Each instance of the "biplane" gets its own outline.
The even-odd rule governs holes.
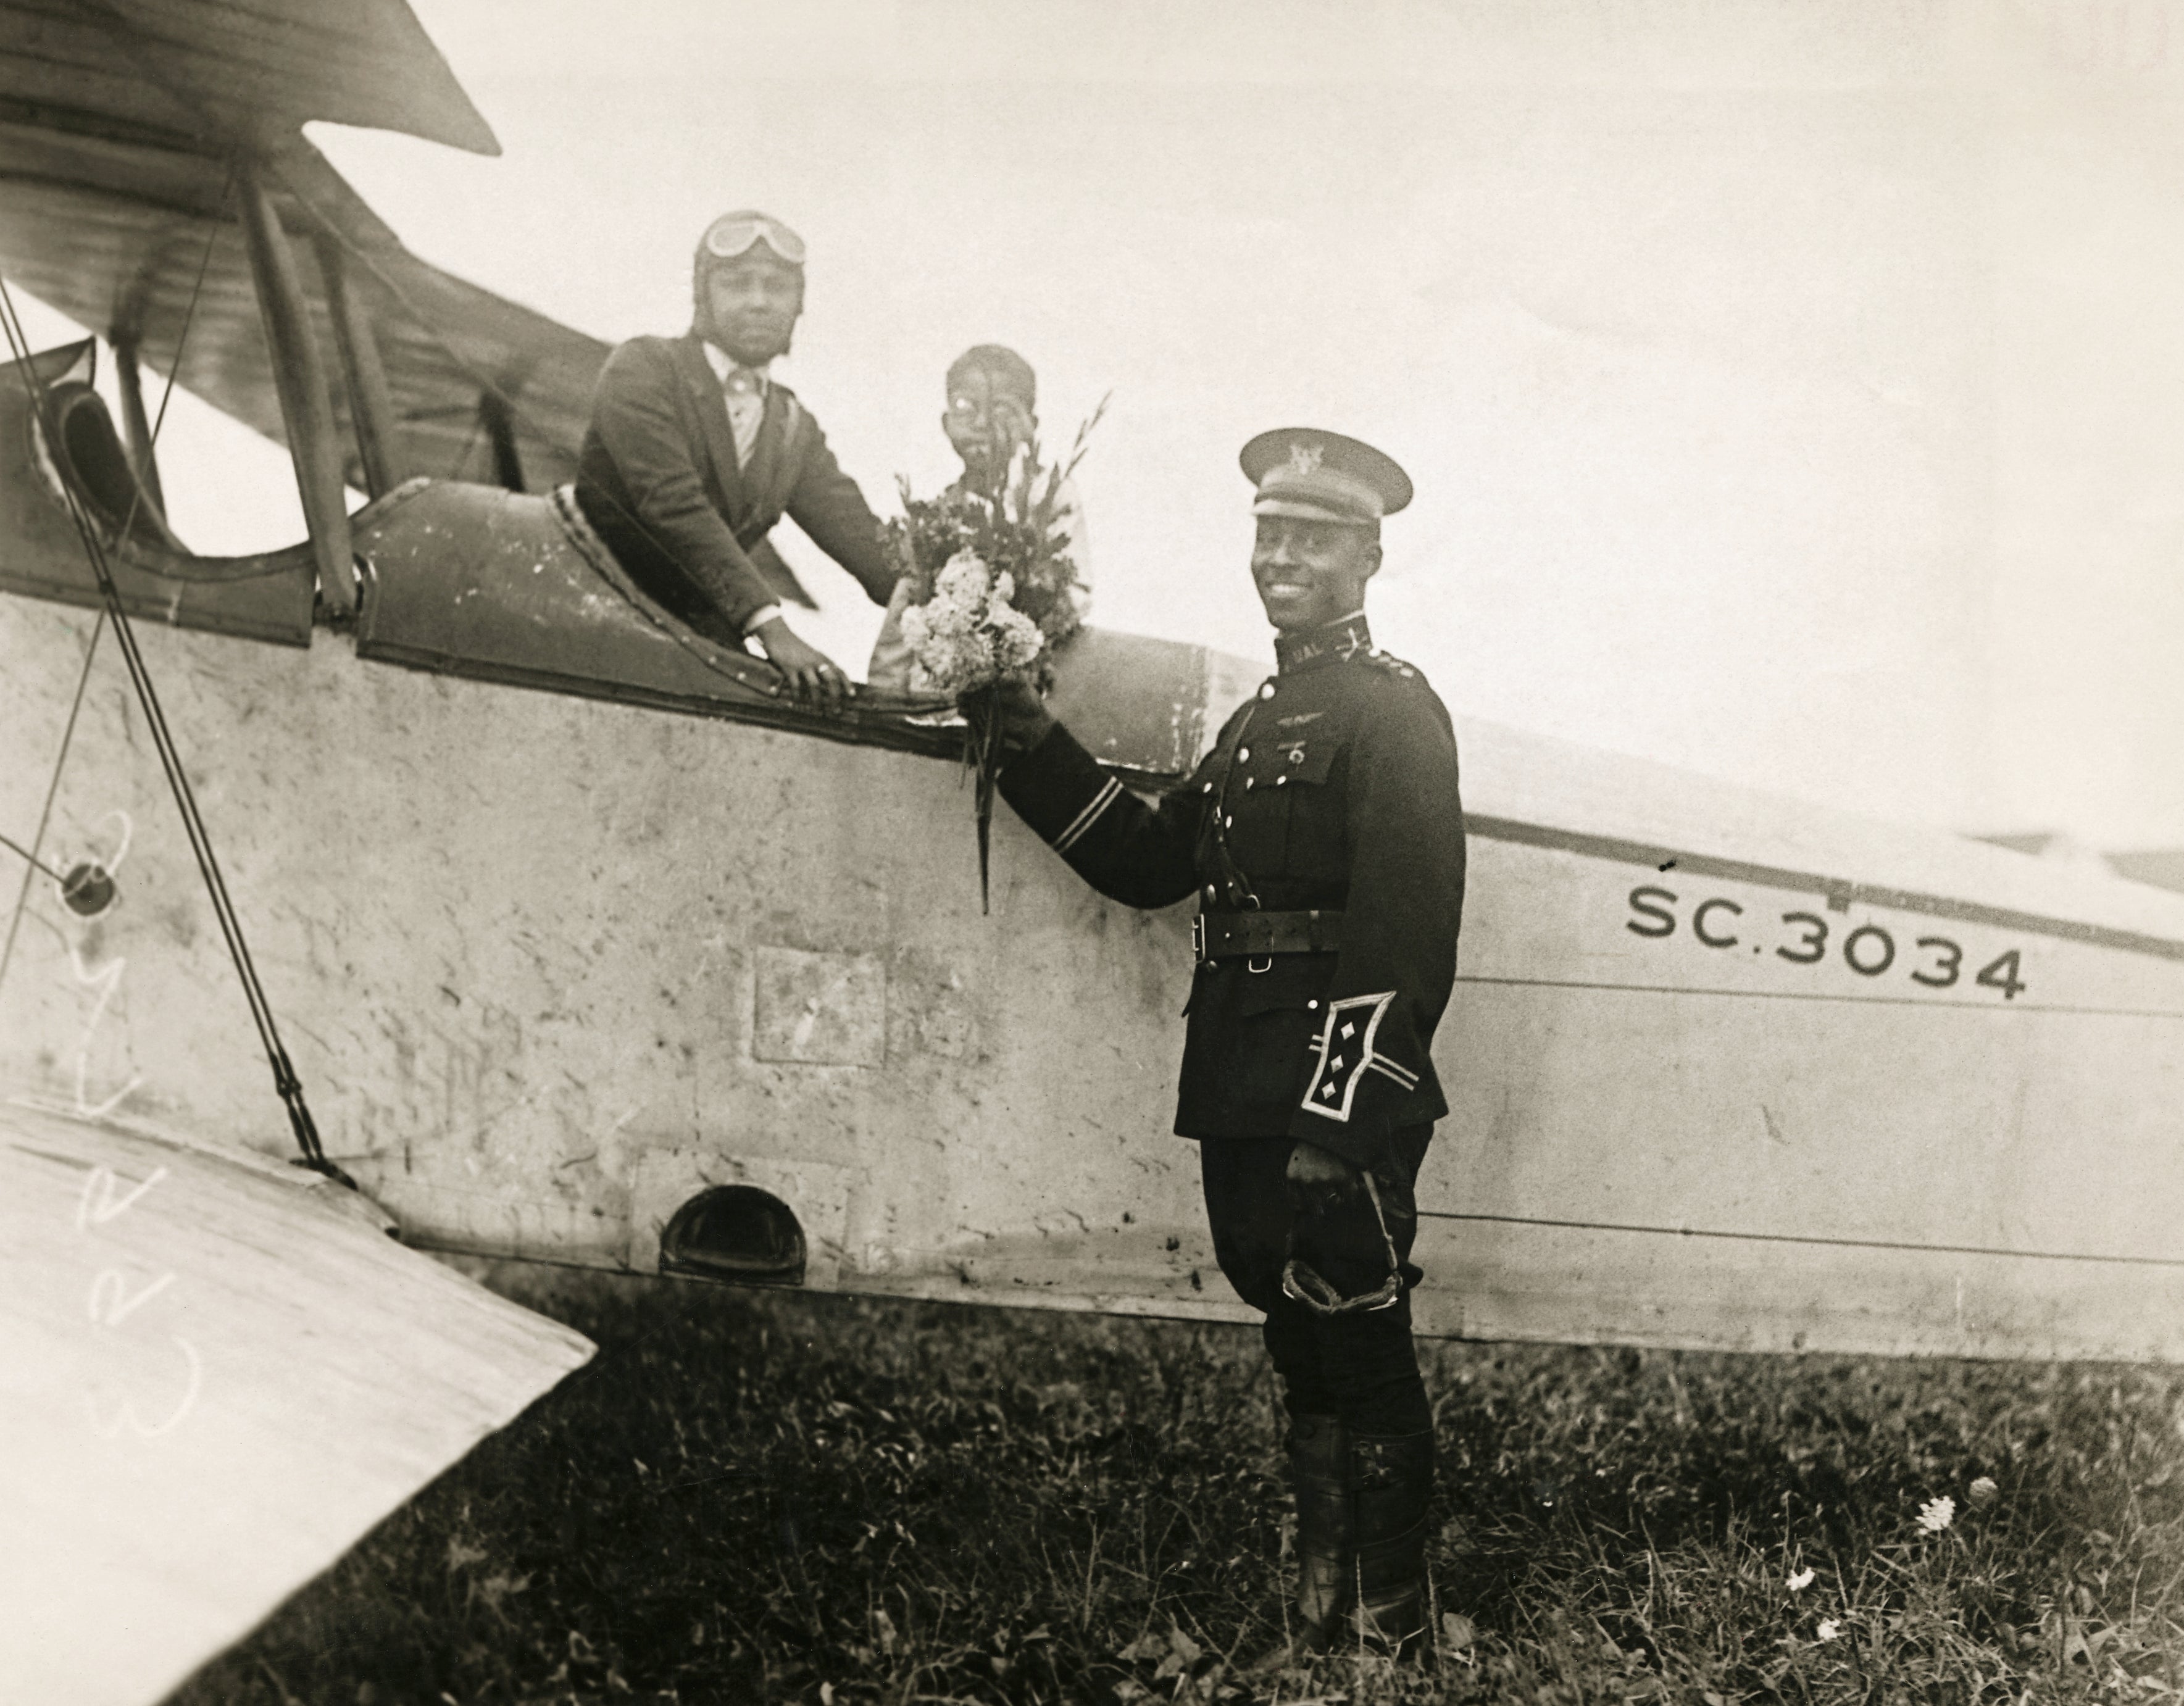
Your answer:
[[[0,1698],[130,1703],[158,1697],[589,1353],[580,1338],[476,1286],[426,1252],[1005,1305],[1240,1319],[1206,1240],[1190,1147],[1166,1136],[1190,958],[1187,919],[1106,903],[1006,817],[996,823],[992,917],[977,907],[956,733],[933,705],[867,693],[840,716],[799,708],[762,662],[682,629],[623,575],[563,489],[604,346],[412,256],[300,134],[320,118],[493,152],[493,137],[401,0],[36,0],[0,7],[0,272],[96,336],[14,359],[0,387],[0,826],[26,859],[0,970],[0,1346],[8,1397]],[[1457,992],[1436,1045],[1453,1105],[1423,1182],[1421,1330],[1446,1335],[1759,1350],[2174,1360],[2184,1338],[2184,897],[1939,833],[1861,820],[1458,716],[1474,872]],[[1205,649],[1090,630],[1059,661],[1058,710],[1132,788],[1173,786],[1265,667]],[[184,386],[288,449],[309,531],[293,548],[235,559],[197,555],[166,522],[146,376]],[[231,954],[231,922],[247,944],[293,1080],[270,1077]],[[179,815],[137,674],[157,685],[198,814]],[[277,1089],[306,1095],[325,1169],[294,1168]],[[214,854],[232,909],[209,905],[199,878]],[[112,363],[120,421],[93,382]]]

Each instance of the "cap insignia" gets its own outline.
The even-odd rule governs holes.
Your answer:
[[[1323,460],[1326,448],[1321,444],[1298,441],[1289,446],[1289,462],[1291,471],[1301,474],[1310,474],[1318,471]]]

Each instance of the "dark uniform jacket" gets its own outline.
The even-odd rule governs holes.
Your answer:
[[[751,614],[784,598],[811,602],[766,539],[784,511],[826,552],[855,576],[875,602],[886,603],[900,571],[859,488],[839,468],[812,415],[785,386],[768,384],[763,419],[748,467],[740,466],[722,391],[695,332],[674,339],[642,336],[616,348],[601,371],[581,454],[575,495],[586,516],[634,579],[675,613],[714,637],[736,643]]]
[[[1003,768],[999,787],[1021,817],[1103,894],[1139,908],[1164,907],[1195,892],[1206,924],[1221,927],[1241,911],[1342,912],[1336,951],[1224,956],[1198,965],[1190,1000],[1175,1130],[1184,1137],[1284,1137],[1307,1141],[1368,1168],[1383,1162],[1392,1130],[1429,1123],[1447,1111],[1429,1050],[1452,985],[1466,863],[1456,746],[1447,711],[1416,670],[1373,650],[1362,618],[1278,640],[1281,670],[1233,716],[1187,783],[1151,808],[1128,793],[1061,726]]]

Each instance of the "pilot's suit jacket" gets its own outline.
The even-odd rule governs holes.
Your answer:
[[[856,483],[841,471],[815,420],[786,387],[769,382],[763,418],[748,467],[740,466],[724,399],[698,335],[637,337],[616,348],[600,374],[580,456],[575,495],[587,518],[631,574],[654,597],[700,629],[733,644],[752,614],[784,598],[811,603],[766,539],[785,512],[819,545],[856,577],[876,602],[885,604],[900,571]]]
[[[1385,1170],[1391,1133],[1429,1124],[1447,1111],[1429,1049],[1453,984],[1466,863],[1456,745],[1447,711],[1414,668],[1372,650],[1362,616],[1279,641],[1281,670],[1234,715],[1187,783],[1151,808],[1125,790],[1060,726],[1003,767],[999,788],[1021,817],[1098,889],[1132,906],[1161,908],[1195,893],[1211,920],[1249,906],[1275,912],[1339,909],[1344,913],[1338,951],[1214,958],[1198,965],[1190,996],[1175,1130],[1190,1138],[1283,1137],[1306,1140],[1369,1169]]]

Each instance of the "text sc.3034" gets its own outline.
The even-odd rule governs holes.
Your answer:
[[[1711,951],[1767,953],[1794,965],[1814,967],[1835,956],[1859,977],[1877,979],[1893,972],[1929,989],[1949,989],[1962,981],[1997,992],[2003,1001],[2013,1000],[2029,987],[2021,978],[2020,949],[2010,947],[1971,973],[1966,967],[1967,948],[1955,939],[1937,934],[1920,934],[1902,945],[1892,932],[1870,922],[1841,930],[1819,913],[1801,910],[1783,911],[1774,919],[1725,895],[1699,900],[1690,910],[1686,926],[1692,939]],[[1648,884],[1630,890],[1625,928],[1638,936],[1658,939],[1674,936],[1680,928],[1678,894]]]

